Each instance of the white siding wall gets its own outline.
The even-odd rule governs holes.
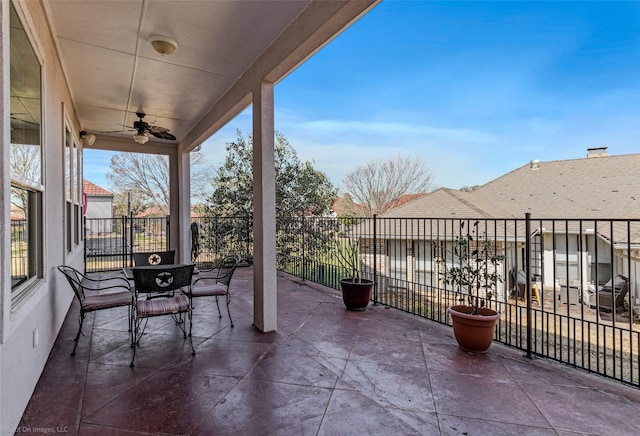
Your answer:
[[[67,116],[77,134],[79,124],[73,116],[75,112],[56,54],[40,2],[16,2],[16,7],[34,47],[43,64],[43,133],[45,190],[43,207],[44,211],[44,277],[31,291],[28,297],[16,307],[11,307],[10,258],[10,240],[8,231],[3,231],[2,248],[0,323],[0,425],[3,429],[16,428],[35,387],[74,295],[55,268],[58,264],[65,263],[79,268],[83,267],[82,243],[76,246],[72,252],[65,254],[64,238],[63,157],[64,116]],[[0,17],[2,25],[0,34],[1,62],[0,89],[3,119],[8,119],[9,105],[9,1],[1,1]],[[10,219],[9,195],[10,165],[8,157],[10,145],[10,123],[3,123],[0,144],[4,157],[0,165],[0,173],[3,177],[3,203],[1,208],[3,228],[8,228]],[[34,332],[37,332],[38,342],[34,342]]]

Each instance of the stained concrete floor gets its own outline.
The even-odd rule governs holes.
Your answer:
[[[77,326],[77,305],[71,308],[21,422],[21,429],[55,429],[81,435],[522,435],[636,435],[640,430],[640,390],[543,359],[528,359],[519,351],[494,343],[487,355],[473,355],[458,350],[450,328],[381,306],[371,306],[362,312],[347,312],[335,291],[282,274],[278,278],[278,332],[261,333],[252,326],[252,268],[238,268],[232,283],[232,313],[236,327],[231,328],[224,308],[220,319],[213,299],[197,299],[193,326],[195,357],[170,317],[153,318],[137,352],[135,368],[130,368],[131,350],[128,340],[126,309],[113,309],[88,316],[75,358],[69,356]]]

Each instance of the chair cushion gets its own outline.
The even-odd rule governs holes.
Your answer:
[[[618,291],[620,291],[623,287],[627,280],[627,278],[619,274],[614,277],[614,278],[607,281],[605,285],[601,289],[608,292],[612,292],[612,281],[614,288]]]
[[[191,297],[216,296],[221,296],[227,294],[227,288],[225,285],[218,283],[205,283],[199,282],[191,287]],[[187,295],[189,295],[189,290],[182,291]]]
[[[615,279],[614,280],[614,285],[615,289],[620,289],[623,287],[627,280],[626,277],[625,277],[621,275],[616,275]]]
[[[125,277],[106,276],[98,280],[82,280],[81,285],[85,290],[94,291],[102,291],[110,293],[116,288],[125,288],[127,284]]]
[[[122,291],[118,292],[104,293],[98,294],[94,294],[87,296],[82,303],[82,309],[85,311],[90,311],[103,309],[131,304],[132,300],[132,294],[128,291]]]
[[[174,313],[185,312],[189,310],[189,299],[184,295],[179,294],[173,297],[165,298],[158,298],[146,300],[138,300],[136,303],[136,307],[138,316],[145,317],[150,316],[170,314]]]

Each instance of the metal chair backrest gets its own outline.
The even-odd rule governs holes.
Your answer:
[[[72,267],[65,265],[60,265],[56,267],[65,277],[69,283],[73,291],[81,303],[85,300],[84,290],[81,283],[84,275]]]
[[[623,276],[619,275],[619,276],[623,282],[619,289],[617,285],[616,288],[614,292],[619,292],[616,296],[616,306],[619,307],[623,307],[624,303],[624,300],[629,290],[629,279]],[[614,287],[615,285],[615,280],[614,282]]]
[[[191,258],[192,262],[196,262],[198,256],[200,252],[200,246],[199,227],[198,223],[194,221],[191,225]]]
[[[181,265],[164,265],[135,267],[132,269],[134,280],[136,293],[159,294],[171,294],[176,290],[191,286],[194,267],[194,264],[185,264]]]
[[[238,265],[240,257],[234,254],[235,255],[229,255],[225,257],[218,263],[217,267],[216,282],[224,284],[228,288],[234,272]]]
[[[143,266],[166,265],[175,264],[175,250],[170,250],[166,251],[161,251],[143,252],[133,253],[134,266],[138,267]]]

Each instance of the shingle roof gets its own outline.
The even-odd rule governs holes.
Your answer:
[[[636,218],[640,216],[640,154],[623,155],[557,161],[541,162],[535,170],[528,164],[494,180],[480,187],[473,193],[510,212],[510,216],[523,217],[527,211],[537,218]]]
[[[467,192],[444,188],[439,189],[423,197],[380,215],[380,218],[509,218],[524,219],[525,213],[530,212],[535,226],[546,227],[545,220],[583,219],[595,221],[573,221],[566,224],[568,232],[588,231],[585,226],[596,230],[601,237],[618,241],[640,242],[640,231],[636,221],[604,222],[613,219],[623,220],[640,218],[640,154],[631,154],[558,161],[540,162],[535,170],[529,163],[486,184],[471,192]],[[392,228],[387,233],[392,234],[396,232],[403,233],[401,229]],[[418,231],[427,231],[428,223],[424,224]],[[562,222],[555,222],[554,226],[562,226]],[[516,233],[523,234],[520,228]]]
[[[553,218],[609,219],[614,218],[630,219],[640,217],[640,154],[623,155],[558,161],[540,162],[536,170],[527,164],[488,183],[471,192],[466,192],[444,188],[439,189],[426,196],[406,204],[384,214],[380,217],[448,217],[471,218],[475,217],[490,218],[523,218],[528,211],[534,219]]]
[[[497,208],[489,202],[477,196],[472,192],[466,192],[445,188],[441,188],[427,195],[406,203],[386,213],[379,215],[384,218],[413,218],[436,217],[443,218],[448,217],[455,218],[482,217],[506,217],[505,212]]]
[[[87,196],[113,196],[113,194],[99,186],[92,183],[87,180],[83,180],[83,190]]]

